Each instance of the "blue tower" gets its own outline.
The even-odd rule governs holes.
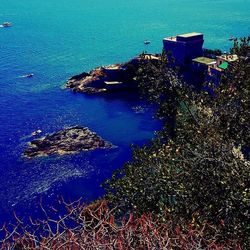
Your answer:
[[[190,33],[179,35],[172,37],[170,37],[163,39],[163,43],[164,49],[167,54],[169,58],[172,57],[175,59],[174,64],[178,66],[186,66],[192,63],[192,59],[203,56],[203,42],[204,44],[203,34],[201,33],[191,32],[193,33]]]

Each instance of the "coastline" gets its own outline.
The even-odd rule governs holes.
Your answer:
[[[66,88],[70,89],[74,92],[91,94],[112,92],[119,91],[133,90],[138,89],[138,82],[136,76],[139,66],[142,61],[152,61],[152,62],[160,60],[159,54],[145,54],[137,56],[125,63],[117,64],[113,64],[105,66],[101,66],[94,69],[89,72],[84,72],[80,74],[74,76],[69,79],[66,83]]]

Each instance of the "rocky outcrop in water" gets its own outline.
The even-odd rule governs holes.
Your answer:
[[[82,151],[87,151],[97,149],[102,149],[111,148],[112,144],[104,140],[99,136],[95,133],[88,129],[87,127],[76,126],[74,127],[70,127],[38,139],[31,141],[28,146],[24,153],[24,156],[30,158],[42,156],[71,154],[76,153]]]
[[[71,89],[75,92],[88,93],[98,93],[129,90],[138,88],[138,83],[136,80],[136,76],[139,65],[143,60],[147,60],[156,61],[160,59],[160,57],[156,55],[145,55],[139,56],[134,58],[128,62],[123,64],[116,64],[110,65],[103,67],[99,67],[93,70],[88,73],[84,72],[84,73],[74,76],[67,81],[66,87]]]

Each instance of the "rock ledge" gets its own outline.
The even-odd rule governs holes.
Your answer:
[[[76,126],[70,127],[38,139],[32,140],[34,141],[29,142],[28,147],[24,152],[24,156],[30,158],[53,155],[58,155],[73,154],[82,151],[87,151],[96,149],[100,149],[113,148],[112,144],[104,140],[99,136],[95,133],[90,130],[87,127]]]
[[[68,88],[75,92],[91,94],[97,93],[112,92],[119,91],[134,90],[138,89],[138,84],[136,76],[140,64],[144,62],[151,61],[152,63],[160,61],[160,56],[152,54],[144,54],[136,57],[125,63],[119,64],[113,64],[111,65],[98,67],[89,72],[84,72],[81,74],[72,77],[68,80],[66,84],[66,88]]]

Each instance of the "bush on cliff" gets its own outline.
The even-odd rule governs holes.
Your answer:
[[[106,188],[108,192],[108,197],[116,204],[123,204],[126,209],[135,209],[140,213],[147,211],[152,211],[160,215],[164,221],[164,212],[168,211],[177,221],[182,217],[200,225],[206,222],[211,223],[219,227],[223,237],[234,237],[239,239],[247,246],[250,242],[250,176],[249,145],[250,89],[249,38],[245,38],[235,42],[232,52],[238,53],[239,61],[234,64],[223,74],[220,86],[213,89],[215,95],[211,96],[206,93],[196,93],[187,88],[174,70],[166,67],[165,57],[156,65],[148,62],[141,65],[138,78],[140,79],[143,91],[150,100],[158,103],[160,107],[158,114],[165,119],[166,123],[163,130],[150,146],[135,149],[133,159],[125,165],[123,169],[117,171],[110,180],[106,182]],[[213,83],[206,83],[212,88]]]

